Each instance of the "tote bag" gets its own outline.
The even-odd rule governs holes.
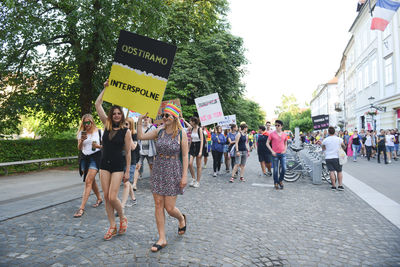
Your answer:
[[[341,148],[339,148],[339,164],[342,165],[346,164],[347,162],[347,155],[343,149]]]

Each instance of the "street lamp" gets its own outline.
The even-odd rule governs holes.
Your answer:
[[[374,103],[375,98],[372,96],[368,98],[370,104],[370,108],[373,108],[380,111],[386,112],[386,107],[378,106],[374,106],[373,101]]]
[[[371,95],[368,99],[370,104],[370,109],[374,108],[375,110],[379,111],[386,112],[386,107],[380,106],[375,106],[374,103],[375,98],[372,96]],[[370,114],[372,118],[373,129],[376,131],[376,123],[374,119],[375,114],[372,111]]]

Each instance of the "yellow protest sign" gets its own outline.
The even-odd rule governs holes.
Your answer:
[[[149,113],[149,117],[156,118],[164,93],[168,79],[169,74],[176,51],[176,47],[156,40],[125,31],[121,31],[114,60],[109,79],[109,86],[105,91],[103,99],[108,102],[128,108],[142,114]]]

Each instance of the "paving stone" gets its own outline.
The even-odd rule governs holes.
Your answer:
[[[59,266],[87,265],[96,266],[110,265],[117,266],[297,266],[357,266],[361,265],[382,266],[400,266],[400,230],[394,226],[349,190],[342,192],[331,192],[327,183],[316,187],[309,179],[301,179],[294,183],[286,183],[285,189],[277,192],[272,188],[251,186],[255,183],[272,184],[272,177],[267,178],[257,175],[260,171],[256,153],[252,152],[246,170],[247,183],[236,182],[229,184],[229,174],[222,174],[214,179],[210,168],[203,170],[201,188],[187,188],[185,194],[177,198],[177,207],[188,216],[188,229],[185,235],[181,237],[177,235],[178,222],[173,218],[166,215],[167,247],[156,253],[150,252],[150,247],[157,239],[157,230],[154,220],[154,205],[147,178],[140,179],[136,193],[138,205],[125,208],[129,223],[128,230],[125,236],[117,236],[106,242],[102,238],[108,227],[108,223],[103,205],[95,209],[87,206],[84,217],[77,219],[71,217],[81,203],[79,199],[4,221],[0,223],[0,262],[10,266]],[[92,195],[88,203],[96,202]]]

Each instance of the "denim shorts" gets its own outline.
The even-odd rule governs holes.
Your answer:
[[[394,144],[394,149],[396,152],[399,151],[399,144]]]
[[[135,170],[136,168],[136,164],[134,164],[130,166],[130,175],[129,180],[132,184],[133,183]]]
[[[93,169],[98,171],[99,170],[95,160],[92,158],[90,158],[89,165],[88,169]],[[82,160],[81,163],[81,170],[85,170],[86,164],[85,166],[86,162],[87,161]]]
[[[386,146],[386,151],[389,152],[393,152],[394,150],[394,146]]]

